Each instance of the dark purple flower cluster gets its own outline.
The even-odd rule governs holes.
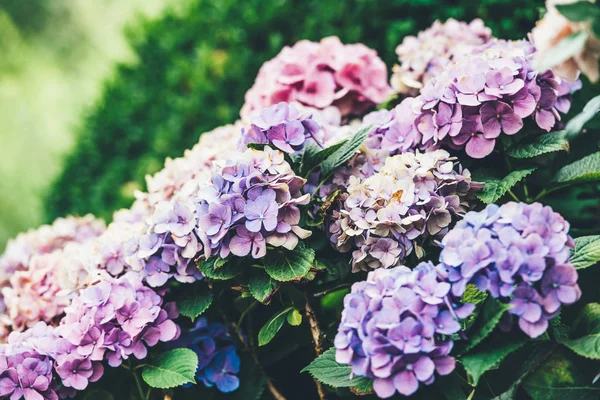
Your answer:
[[[282,246],[290,250],[295,248],[299,240],[309,237],[311,232],[299,227],[300,213],[298,206],[309,203],[309,195],[300,193],[305,180],[295,174],[285,160],[282,152],[266,146],[263,151],[249,149],[236,160],[226,164],[212,177],[212,185],[201,189],[197,203],[198,233],[204,246],[204,253],[207,258],[215,254],[225,259],[230,253],[241,258],[250,254],[255,258],[262,258],[266,253],[266,244],[278,247]]]
[[[196,374],[196,379],[200,382],[202,382],[208,387],[216,386],[219,391],[226,393],[234,391],[238,388],[240,383],[239,379],[236,375],[240,370],[240,359],[238,355],[232,339],[227,330],[226,326],[222,324],[214,322],[210,322],[205,318],[201,316],[196,322],[193,328],[183,333],[180,339],[172,343],[172,347],[186,347],[192,349],[198,356],[199,362]]]
[[[440,260],[449,270],[449,277],[454,295],[461,297],[467,284],[472,283],[495,298],[507,299],[512,306],[509,313],[519,318],[519,326],[529,337],[537,337],[546,331],[549,320],[557,315],[562,305],[571,304],[577,301],[581,294],[577,281],[578,276],[576,270],[569,262],[570,250],[575,244],[568,234],[569,223],[547,206],[537,203],[529,204],[512,202],[500,206],[490,205],[481,212],[469,212],[443,239]]]
[[[397,392],[408,397],[418,389],[420,383],[428,385],[434,381],[436,372],[441,375],[447,375],[455,369],[455,360],[449,355],[454,343],[447,337],[461,331],[459,320],[467,317],[475,310],[472,304],[462,305],[452,294],[446,271],[443,267],[421,262],[414,270],[401,266],[390,269],[380,269],[370,272],[366,281],[355,283],[350,294],[345,297],[342,317],[335,340],[336,362],[352,365],[352,374],[372,378],[374,391],[380,398],[389,398]]]
[[[474,158],[483,158],[493,151],[497,139],[501,134],[514,135],[522,129],[524,119],[531,117],[542,130],[550,131],[561,118],[559,112],[566,113],[570,107],[570,92],[580,87],[580,82],[571,83],[560,79],[551,70],[538,74],[532,66],[532,58],[535,52],[533,45],[527,41],[514,42],[498,40],[492,40],[478,52],[463,56],[426,84],[416,99],[417,125],[419,131],[423,136],[423,143],[443,143],[453,148],[464,149],[468,155]]]
[[[322,138],[316,137],[320,130],[320,126],[311,118],[302,116],[294,106],[284,102],[281,102],[276,105],[268,107],[262,110],[259,115],[252,118],[252,123],[248,129],[243,129],[240,141],[240,149],[245,150],[248,144],[254,143],[259,144],[267,144],[287,153],[291,154],[302,150],[308,140],[314,140],[317,144],[322,145]]]

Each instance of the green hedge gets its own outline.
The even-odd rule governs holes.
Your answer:
[[[250,87],[261,64],[275,55],[283,46],[304,38],[316,40],[329,35],[337,35],[345,42],[362,42],[376,49],[390,67],[396,60],[394,49],[405,35],[415,33],[429,26],[436,19],[454,18],[467,21],[481,16],[497,37],[523,38],[539,16],[544,0],[524,1],[516,0],[388,0],[384,1],[364,0],[244,0],[193,0],[183,10],[169,11],[159,20],[147,22],[129,35],[139,61],[133,65],[120,65],[111,81],[106,84],[101,101],[85,116],[74,152],[66,159],[64,171],[56,182],[47,199],[47,220],[69,213],[82,214],[89,212],[108,219],[113,211],[131,204],[133,189],[144,187],[144,176],[160,169],[166,156],[178,156],[197,141],[201,133],[236,119],[246,90]]]

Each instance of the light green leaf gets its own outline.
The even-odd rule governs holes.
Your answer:
[[[546,71],[576,55],[581,53],[585,46],[585,44],[588,38],[588,33],[583,30],[572,34],[564,38],[559,43],[544,54],[543,57],[536,59],[534,66],[536,71],[542,73]]]
[[[330,348],[313,361],[300,372],[308,372],[314,378],[325,384],[336,388],[343,387],[350,387],[367,388],[370,384],[371,380],[363,377],[355,376],[352,380],[350,377],[352,371],[350,366],[338,364],[335,360],[335,348]]]
[[[600,304],[596,303],[590,303],[585,305],[578,315],[575,325],[576,327],[575,331],[580,337],[575,339],[563,340],[562,343],[571,350],[582,357],[593,359],[600,359]]]
[[[511,157],[520,159],[531,158],[547,153],[559,151],[569,151],[569,143],[566,139],[566,133],[561,131],[562,132],[553,132],[537,136],[533,142],[517,145],[508,150],[508,153]]]
[[[579,1],[574,3],[564,4],[556,4],[555,6],[557,10],[569,20],[575,22],[584,22],[589,20],[592,18],[600,16],[600,8],[595,4],[589,1]]]
[[[524,336],[517,339],[513,339],[506,336],[490,343],[486,342],[486,346],[482,346],[479,348],[460,357],[459,360],[471,377],[473,381],[474,386],[478,385],[479,380],[484,373],[496,367],[505,357],[525,344],[527,340]]]
[[[576,269],[583,269],[596,264],[600,261],[600,234],[580,237],[575,239],[575,247],[572,251],[570,261]]]
[[[249,279],[249,288],[250,292],[255,299],[264,304],[269,304],[272,296],[277,289],[278,285],[276,281],[274,280],[262,270],[253,271],[253,272]]]
[[[485,301],[481,312],[471,329],[467,332],[468,341],[464,350],[463,353],[468,352],[480,343],[492,332],[499,322],[504,313],[511,307],[508,304],[502,303],[491,297],[488,297]]]
[[[600,179],[600,152],[596,152],[570,164],[560,169],[554,178],[554,182],[565,183],[571,183],[591,181],[595,181]]]
[[[274,279],[278,281],[287,281],[298,280],[305,276],[309,271],[314,262],[315,254],[314,249],[306,248],[301,241],[293,251],[279,250],[281,251],[271,251],[269,255],[265,258],[265,271]]]
[[[308,172],[309,169],[321,163],[328,158],[337,151],[349,141],[347,140],[334,144],[324,149],[320,149],[314,142],[309,142],[309,144],[305,150],[303,165],[303,172]]]
[[[517,183],[531,173],[537,168],[529,168],[527,169],[513,171],[501,180],[493,179],[486,180],[483,190],[477,193],[477,197],[486,204],[490,204],[494,203],[498,200],[505,194]]]
[[[194,320],[208,309],[213,300],[213,294],[205,282],[201,282],[193,284],[188,284],[184,285],[180,288],[181,292],[176,302],[180,314]]]
[[[274,338],[285,322],[287,317],[287,314],[295,308],[289,307],[276,314],[268,321],[264,325],[259,332],[258,337],[258,342],[259,346],[263,346],[267,344]]]
[[[352,137],[346,141],[322,162],[321,169],[322,175],[325,177],[332,173],[337,168],[342,165],[353,156],[367,138],[372,127],[368,126],[358,131],[353,137]]]
[[[587,335],[580,338],[563,341],[563,344],[577,354],[583,357],[593,359],[600,359],[600,334],[596,333],[596,334]]]
[[[578,135],[582,130],[587,122],[588,122],[597,115],[600,110],[600,95],[591,99],[584,107],[581,113],[580,113],[567,122],[564,132],[568,138],[572,138]]]
[[[142,372],[142,376],[145,382],[150,386],[154,388],[167,389],[195,382],[195,375],[198,364],[198,356],[193,350],[183,348],[168,351],[159,355],[152,365],[147,365]]]
[[[239,262],[231,260],[228,261],[220,258],[209,258],[208,260],[201,258],[198,266],[201,272],[208,278],[218,280],[226,280],[231,279],[243,272],[243,265]]]
[[[587,334],[593,334],[600,333],[600,303],[587,303],[579,313],[576,321],[575,322],[575,331],[579,336]]]
[[[287,322],[292,326],[299,326],[302,322],[302,318],[303,320],[302,314],[296,309],[293,310],[293,311],[287,314]]]

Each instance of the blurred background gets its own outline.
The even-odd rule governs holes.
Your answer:
[[[0,154],[0,250],[18,232],[67,214],[94,214],[109,219],[113,211],[131,204],[134,189],[144,189],[144,176],[161,168],[165,157],[180,155],[197,141],[201,133],[237,119],[245,91],[250,87],[260,66],[286,45],[301,39],[318,40],[327,35],[337,35],[345,42],[362,42],[376,49],[390,67],[396,62],[395,48],[406,34],[414,34],[432,24],[435,19],[445,20],[451,17],[467,21],[479,16],[501,38],[524,38],[539,17],[544,1],[496,0],[385,0],[348,0],[341,6],[338,0],[165,0],[1,0],[0,5]]]

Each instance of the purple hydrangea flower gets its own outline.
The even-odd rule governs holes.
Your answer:
[[[422,262],[413,271],[403,266],[387,269],[380,269],[370,272],[366,281],[355,283],[350,294],[345,297],[342,318],[335,341],[337,363],[352,365],[352,374],[372,378],[374,391],[380,398],[389,398],[397,392],[406,396],[413,394],[421,384],[426,385],[433,383],[436,374],[447,375],[455,369],[455,360],[449,354],[454,343],[448,337],[459,332],[461,328],[459,320],[467,317],[475,310],[472,304],[461,304],[451,292],[445,267]]]
[[[293,106],[287,103],[282,102],[266,108],[261,111],[260,115],[252,119],[252,124],[248,129],[242,130],[242,136],[240,140],[240,149],[245,150],[248,144],[254,143],[263,144],[268,144],[286,153],[292,154],[301,151],[308,140],[314,140],[317,144],[322,145],[322,138],[318,137],[319,132],[321,129],[317,123],[309,117],[302,116],[298,110]]]
[[[549,320],[556,316],[561,306],[575,303],[581,295],[577,280],[577,271],[569,262],[570,250],[575,244],[568,234],[569,224],[549,207],[538,203],[528,204],[511,202],[501,206],[491,205],[480,212],[469,212],[443,239],[440,260],[449,270],[449,278],[454,296],[462,296],[467,284],[472,283],[492,296],[510,302],[511,306],[509,313],[518,318],[518,325],[528,336],[537,337],[546,331]]]
[[[240,359],[225,325],[215,322],[210,322],[205,318],[201,317],[196,322],[193,328],[183,333],[181,338],[171,344],[172,347],[188,347],[198,354],[199,362],[196,374],[196,379],[204,384],[208,387],[216,386],[219,391],[226,393],[234,391],[238,388],[240,383],[239,379],[236,375],[240,372]]]

